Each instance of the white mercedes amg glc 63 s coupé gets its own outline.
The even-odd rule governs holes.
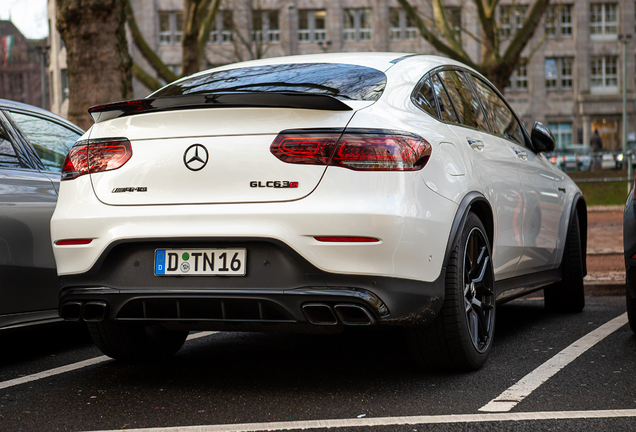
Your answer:
[[[143,99],[93,107],[89,111],[95,123],[70,151],[63,168],[59,199],[50,227],[61,286],[59,314],[66,320],[85,320],[95,342],[107,356],[130,361],[171,356],[181,347],[190,329],[337,332],[348,326],[394,325],[404,327],[416,358],[425,365],[467,370],[482,367],[492,347],[496,304],[544,288],[546,308],[562,311],[579,311],[584,307],[583,278],[585,274],[586,204],[577,186],[541,154],[554,150],[554,139],[548,128],[537,122],[529,132],[503,97],[481,74],[457,62],[436,56],[387,53],[342,53],[256,60],[212,69],[175,81]]]

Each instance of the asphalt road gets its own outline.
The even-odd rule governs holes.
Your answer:
[[[571,315],[554,315],[544,312],[542,299],[537,296],[505,304],[498,309],[494,350],[485,367],[476,373],[456,374],[422,371],[412,364],[401,332],[381,328],[334,335],[298,335],[247,333],[212,333],[189,341],[171,361],[146,365],[132,365],[104,359],[82,329],[63,326],[0,334],[0,431],[85,431],[157,428],[161,431],[177,431],[177,427],[202,426],[180,430],[299,430],[303,428],[322,430],[331,425],[336,431],[569,430],[593,430],[632,431],[636,429],[636,337],[625,323],[624,296],[589,296],[584,312]],[[527,393],[504,412],[483,411],[485,406],[515,384]],[[94,364],[70,370],[60,368],[97,358]]]

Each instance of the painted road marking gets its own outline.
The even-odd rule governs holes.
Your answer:
[[[617,330],[628,322],[627,314],[625,313],[610,321],[576,341],[520,380],[497,397],[484,406],[479,409],[479,411],[490,412],[505,412],[509,411],[546,381],[586,351],[612,333]]]
[[[101,356],[68,365],[52,369],[38,373],[2,382],[0,382],[0,389],[11,387],[22,384],[57,375],[76,370],[111,360],[113,360],[107,356]],[[188,336],[187,340],[192,340],[211,335],[218,332],[200,332]]]
[[[189,426],[154,428],[124,429],[129,432],[242,432],[273,431],[303,429],[313,429],[384,426],[403,425],[432,424],[515,421],[561,420],[636,417],[636,409],[626,409],[624,410],[571,411],[545,412],[511,413],[450,415],[412,416],[372,418],[363,418],[299,421],[260,423]],[[121,429],[100,432],[121,432]]]

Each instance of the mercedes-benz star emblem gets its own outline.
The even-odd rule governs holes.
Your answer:
[[[184,163],[188,169],[194,171],[198,171],[205,167],[208,161],[209,156],[206,147],[200,144],[193,144],[185,151],[184,156]]]

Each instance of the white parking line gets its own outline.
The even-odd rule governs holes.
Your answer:
[[[52,369],[38,373],[2,382],[0,382],[0,389],[11,387],[22,384],[57,375],[76,370],[104,362],[112,360],[110,357],[105,356],[101,356],[68,365]],[[218,332],[200,332],[188,336],[187,340],[193,340],[213,334]]]
[[[505,412],[509,411],[551,377],[597,343],[627,323],[628,321],[626,312],[593,331],[576,341],[520,380],[497,397],[484,406],[479,409],[479,411],[490,412]]]
[[[323,420],[258,423],[190,426],[155,428],[124,429],[129,432],[242,432],[273,431],[303,429],[323,429],[330,428],[363,427],[403,425],[460,423],[487,422],[519,421],[560,420],[636,417],[636,409],[619,410],[573,411],[483,414],[413,416],[372,418],[362,418]],[[100,432],[121,432],[121,429]]]

